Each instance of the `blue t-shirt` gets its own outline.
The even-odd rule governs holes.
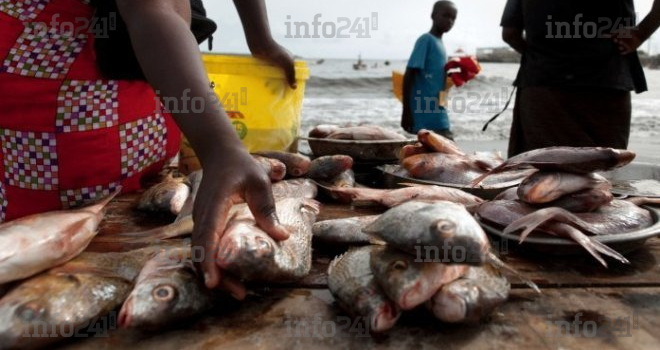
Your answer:
[[[407,67],[417,69],[414,78],[414,83],[412,89],[410,98],[413,120],[413,132],[417,133],[420,129],[439,130],[450,130],[450,125],[448,115],[445,109],[439,105],[439,93],[445,89],[446,74],[444,68],[447,62],[447,57],[445,48],[442,40],[429,33],[424,33],[417,41],[408,63]]]

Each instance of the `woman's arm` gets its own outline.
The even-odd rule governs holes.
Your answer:
[[[502,32],[502,39],[511,47],[519,53],[524,54],[527,45],[523,35],[524,30],[520,28],[508,27],[503,27]]]
[[[645,41],[649,39],[654,32],[660,27],[660,0],[655,0],[650,12],[637,27],[624,29],[622,32],[614,34],[613,39],[619,46],[621,54],[626,55],[635,52]]]
[[[259,225],[274,238],[279,240],[288,238],[288,232],[278,223],[269,180],[264,172],[257,166],[239,140],[222,107],[209,85],[208,77],[202,62],[197,43],[189,27],[190,8],[188,0],[116,0],[120,13],[126,23],[135,53],[149,83],[160,92],[161,97],[176,98],[180,106],[185,106],[184,98],[202,98],[205,102],[205,110],[199,114],[186,109],[174,114],[174,118],[199,157],[204,170],[204,176],[195,203],[193,214],[195,225],[193,235],[193,246],[202,246],[206,254],[204,261],[200,264],[204,274],[206,285],[210,288],[216,287],[221,281],[222,274],[216,264],[216,256],[210,254],[218,251],[218,245],[227,223],[228,212],[236,196],[246,200]],[[224,277],[224,287],[230,290],[235,297],[242,298],[245,294],[244,287]]]
[[[265,60],[276,66],[280,67],[284,72],[288,82],[292,88],[297,88],[294,65],[294,61],[289,52],[273,40],[270,30],[268,18],[264,0],[233,0],[242,23],[249,49],[254,56]]]

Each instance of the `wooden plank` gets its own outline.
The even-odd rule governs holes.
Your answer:
[[[212,349],[399,349],[577,349],[622,350],[626,349],[649,350],[658,348],[660,340],[657,330],[660,325],[660,288],[601,288],[597,289],[547,289],[541,296],[526,290],[514,290],[510,300],[499,308],[488,322],[477,325],[449,325],[436,321],[424,308],[407,312],[392,330],[383,335],[367,335],[356,328],[344,327],[346,321],[327,290],[289,289],[262,290],[250,296],[245,302],[227,305],[193,321],[178,323],[172,331],[144,332],[125,330],[111,331],[108,338],[88,338],[66,344],[60,350],[94,349],[99,350],[125,348],[140,350],[197,349],[201,350]],[[314,321],[321,322],[315,331]],[[625,330],[626,324],[630,326],[629,332]]]

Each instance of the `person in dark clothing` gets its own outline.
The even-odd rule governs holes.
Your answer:
[[[631,90],[640,93],[647,90],[645,76],[636,50],[660,25],[659,1],[655,2],[651,13],[637,27],[635,21],[635,10],[633,0],[585,0],[581,1],[559,0],[508,0],[501,21],[503,40],[523,55],[520,70],[514,84],[518,87],[509,144],[509,156],[540,148],[554,146],[600,146],[624,149],[628,147],[631,115]]]

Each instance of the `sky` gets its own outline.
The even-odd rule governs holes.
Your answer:
[[[434,0],[321,0],[266,0],[271,29],[274,39],[294,54],[306,58],[356,58],[360,53],[364,59],[406,59],[412,50],[415,40],[431,28],[430,14]],[[459,11],[457,21],[452,31],[446,34],[444,39],[448,52],[452,53],[460,48],[469,53],[474,53],[477,47],[496,47],[506,45],[501,41],[499,23],[506,0],[454,0]],[[249,53],[240,21],[232,0],[205,0],[208,16],[217,22],[219,27],[215,37],[213,51],[224,53]],[[311,24],[318,17],[318,38],[295,38],[296,32],[295,22],[307,22],[310,27],[309,36],[315,35]],[[640,17],[645,16],[651,8],[653,0],[635,0],[636,10]],[[660,37],[655,35],[652,41],[652,53],[660,53],[660,40],[653,40]],[[343,26],[350,26],[341,33],[350,37],[340,38],[331,34]],[[375,12],[378,26],[372,27],[374,23],[371,19]],[[367,20],[371,29],[366,34]],[[200,47],[205,51],[209,48],[204,44]],[[357,38],[360,33],[368,38]],[[642,49],[649,50],[646,43]],[[306,34],[301,30],[300,35]]]

